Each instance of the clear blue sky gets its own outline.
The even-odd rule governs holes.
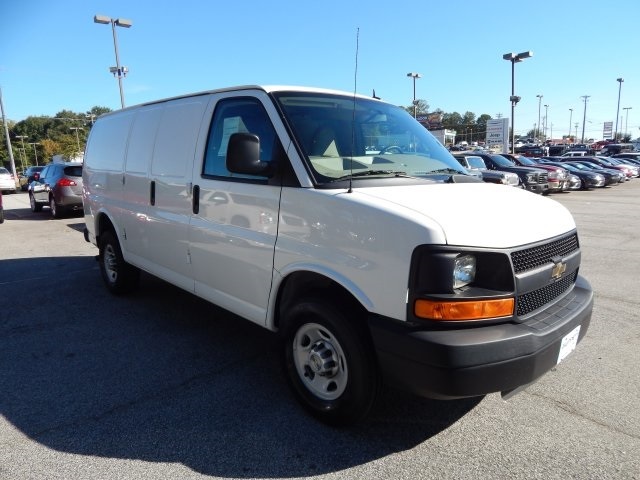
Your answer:
[[[120,61],[131,70],[124,83],[126,105],[193,92],[243,84],[277,84],[315,86],[354,91],[356,37],[359,29],[357,92],[368,95],[375,89],[377,95],[394,104],[408,106],[413,99],[413,83],[407,72],[423,74],[416,82],[416,96],[435,108],[453,112],[510,116],[511,64],[501,58],[504,53],[532,50],[534,56],[515,66],[516,94],[523,98],[516,108],[516,134],[524,134],[538,122],[538,94],[543,95],[541,113],[557,139],[568,132],[571,118],[581,136],[584,105],[581,96],[588,95],[586,137],[601,138],[604,121],[615,122],[619,88],[618,77],[623,77],[618,131],[623,131],[628,117],[628,129],[636,139],[640,134],[640,0],[528,2],[489,0],[482,2],[448,2],[425,0],[372,1],[326,0],[319,2],[284,0],[206,1],[122,0],[2,0],[0,7],[0,79],[7,118],[18,121],[30,116],[52,116],[60,110],[87,111],[93,106],[120,107],[118,84],[107,69],[115,64],[111,26],[93,23],[94,14],[132,20],[131,29],[117,28]]]

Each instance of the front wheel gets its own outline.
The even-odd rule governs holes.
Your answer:
[[[294,305],[286,315],[284,333],[284,350],[285,368],[289,382],[298,399],[309,412],[321,421],[333,425],[348,425],[357,423],[366,417],[374,404],[380,385],[379,374],[372,346],[367,333],[356,322],[354,317],[318,299],[305,299]]]
[[[137,285],[139,278],[139,270],[125,261],[116,235],[111,231],[106,231],[100,236],[99,260],[100,268],[103,279],[107,288],[111,293],[118,294],[126,293],[132,291]]]

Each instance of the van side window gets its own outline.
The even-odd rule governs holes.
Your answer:
[[[274,154],[274,147],[277,143],[275,130],[266,112],[260,102],[252,98],[222,99],[217,105],[211,123],[202,174],[206,176],[243,178],[253,179],[262,177],[247,175],[232,174],[226,167],[226,154],[230,136],[234,133],[241,132],[247,132],[257,135],[260,140],[260,160],[267,162],[272,162]]]

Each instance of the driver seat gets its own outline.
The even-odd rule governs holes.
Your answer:
[[[327,125],[325,125],[318,128],[312,137],[312,141],[310,149],[310,155],[314,156],[333,157],[340,157],[336,141],[337,135],[333,128]]]

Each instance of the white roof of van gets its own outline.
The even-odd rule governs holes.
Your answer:
[[[261,90],[267,93],[271,93],[281,91],[306,92],[313,93],[324,93],[338,95],[354,96],[357,98],[380,100],[376,98],[351,92],[325,88],[302,86],[278,85],[243,85],[241,86],[228,87],[185,94],[145,102],[106,113],[100,116],[105,116],[125,110],[135,108],[146,105],[151,105],[172,100],[216,93],[237,91],[250,90]]]

